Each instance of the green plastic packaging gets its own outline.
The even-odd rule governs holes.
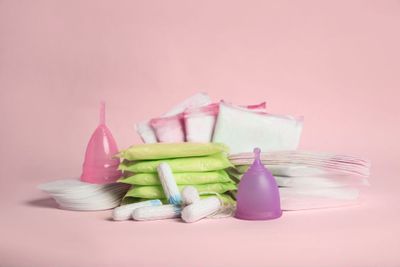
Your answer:
[[[152,199],[156,199],[165,198],[165,195],[162,186],[133,186],[126,194],[124,198],[128,197],[141,198]],[[221,194],[231,190],[236,190],[237,188],[234,183],[213,183],[215,184],[192,185],[198,190],[199,194],[204,193],[217,193]],[[180,185],[182,186],[178,186],[179,190],[182,190],[185,185]]]
[[[150,199],[145,198],[125,197],[122,201],[121,205],[123,205],[135,203],[149,200]],[[218,194],[218,197],[222,200],[225,205],[234,205],[236,202],[230,195],[225,193],[226,194]],[[216,196],[216,194],[204,194],[199,196],[202,199],[213,196]],[[162,198],[160,199],[163,204],[169,204],[168,200],[166,198]]]
[[[153,160],[173,158],[180,158],[191,157],[206,156],[214,154],[224,152],[226,153],[230,150],[227,146],[221,143],[198,143],[185,142],[181,143],[164,143],[144,144],[136,145],[132,146],[125,150],[119,152],[118,157],[131,161],[135,160]]]
[[[219,153],[208,156],[198,157],[179,158],[169,159],[154,160],[134,161],[124,161],[119,165],[119,169],[125,171],[136,173],[157,173],[157,166],[164,162],[170,165],[172,172],[176,173],[187,172],[203,172],[221,170],[233,166],[228,159],[224,153]]]
[[[228,175],[226,171],[222,170],[218,171],[204,172],[193,172],[175,173],[173,174],[176,182],[179,185],[206,184],[215,183],[221,183],[230,182],[231,180]],[[118,182],[135,185],[159,185],[161,184],[157,173],[138,173],[125,178],[118,179]]]

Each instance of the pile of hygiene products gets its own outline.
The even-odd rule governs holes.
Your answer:
[[[179,204],[182,199],[168,200],[163,188],[160,178],[160,164],[167,164],[180,190],[189,185],[195,188],[204,197],[211,194],[218,194],[227,202],[233,202],[233,200],[226,192],[236,190],[236,185],[227,174],[226,169],[233,166],[227,158],[228,149],[225,145],[216,143],[157,143],[149,144],[135,145],[127,149],[122,151],[118,154],[122,161],[119,168],[123,171],[124,175],[118,182],[131,185],[131,187],[122,200],[122,204],[126,204],[138,202],[151,199],[159,199],[164,203]]]
[[[370,162],[357,157],[335,154],[298,151],[277,151],[262,153],[260,157],[262,164],[273,174],[279,188],[281,201],[282,210],[296,210],[337,207],[356,204],[358,199],[360,190],[370,185],[368,181]],[[236,167],[229,169],[229,174],[239,181],[254,160],[254,155],[251,153],[240,153],[229,156],[230,160]]]
[[[116,144],[104,122],[104,106],[101,111],[100,125],[93,134],[87,148],[81,179],[67,182],[55,182],[39,187],[52,195],[64,209],[84,210],[95,210],[115,208],[113,212],[114,221],[132,219],[140,221],[181,217],[184,222],[194,222],[204,218],[227,216],[233,215],[239,219],[261,220],[279,218],[283,211],[327,208],[357,204],[359,197],[359,192],[368,185],[370,162],[359,157],[332,153],[310,152],[298,150],[303,124],[303,118],[298,116],[276,115],[267,112],[265,102],[253,105],[234,105],[224,101],[213,102],[207,94],[199,93],[190,97],[160,116],[145,120],[136,124],[136,130],[145,144],[137,144],[121,151],[117,151]],[[95,205],[93,200],[103,204]]]
[[[39,189],[49,194],[59,205],[63,209],[83,211],[93,211],[111,209],[120,205],[122,199],[129,187],[127,184],[116,183],[116,181],[122,175],[118,168],[120,160],[114,157],[118,150],[116,143],[110,131],[105,123],[105,104],[101,102],[100,111],[100,119],[99,124],[92,135],[87,146],[82,173],[80,179],[66,179],[58,180],[39,185]]]

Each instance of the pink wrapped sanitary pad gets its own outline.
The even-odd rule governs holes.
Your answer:
[[[210,104],[211,103],[211,99],[206,93],[200,92],[184,100],[172,108],[167,112],[162,115],[160,119],[176,115],[182,113],[185,109],[190,108],[198,107]],[[156,133],[151,124],[150,121],[143,121],[135,124],[135,129],[141,138],[144,143],[156,143],[158,138],[157,139]],[[167,124],[170,125],[171,121],[167,119]],[[164,130],[160,129],[161,133]],[[155,125],[158,125],[157,121]]]
[[[216,120],[219,110],[220,103],[214,103],[209,105],[201,107],[191,108],[187,108],[183,114],[185,131],[186,133],[186,140],[189,142],[211,142],[215,126]],[[265,102],[261,102],[263,103],[252,105],[244,106],[240,107],[247,110],[265,112],[266,104]]]
[[[190,142],[210,142],[213,132],[215,124],[216,118],[219,108],[219,103],[214,103],[207,106],[202,107],[198,108],[187,109],[184,113],[184,123],[186,135],[186,140]]]
[[[183,117],[182,113],[177,115],[168,117],[156,118],[150,120],[150,124],[154,130],[155,134],[157,138],[158,142],[185,142],[185,134],[183,124]]]
[[[246,109],[253,110],[265,111],[266,107],[266,102],[262,102],[258,104],[245,106]]]

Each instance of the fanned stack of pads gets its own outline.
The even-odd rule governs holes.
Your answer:
[[[351,156],[333,154],[298,151],[279,151],[262,153],[261,158],[262,162],[273,174],[276,180],[280,190],[281,204],[283,210],[297,210],[319,208],[338,207],[357,203],[359,191],[369,185],[367,178],[369,175],[370,163],[366,160],[357,157]],[[232,154],[229,158],[231,162],[236,167],[229,170],[230,176],[240,179],[254,159],[253,154],[249,153]]]
[[[183,142],[206,142],[223,143],[229,147],[231,153],[238,153],[246,151],[252,151],[255,147],[259,147],[263,151],[296,150],[300,140],[303,124],[303,117],[283,115],[274,115],[266,112],[266,102],[261,102],[257,104],[240,106],[227,103],[223,101],[213,103],[210,97],[204,93],[198,93],[186,99],[161,116],[145,121],[136,124],[136,130],[140,136],[144,143],[149,143],[166,142],[170,143]]]
[[[112,209],[120,205],[122,197],[125,195],[129,186],[120,183],[98,184],[94,184],[83,182],[77,179],[66,179],[64,180],[59,180],[39,185],[39,189],[51,195],[61,208],[70,210],[85,211],[92,211]]]
[[[225,169],[233,166],[229,161],[227,157],[228,148],[224,144],[210,143],[160,143],[136,145],[120,152],[118,156],[122,159],[119,169],[123,171],[124,177],[118,180],[118,182],[132,186],[123,199],[122,204],[128,204],[153,199],[160,199],[164,203],[168,203],[159,179],[157,168],[161,163],[165,163],[169,165],[179,189],[182,190],[184,186],[191,185],[203,196],[219,194],[224,201],[229,202],[235,201],[226,192],[236,190],[236,185],[230,178]]]

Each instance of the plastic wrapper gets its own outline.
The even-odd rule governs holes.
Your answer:
[[[185,142],[185,133],[183,123],[183,115],[181,114],[168,117],[157,118],[150,120],[150,124],[154,130],[158,142],[166,142],[170,143],[177,142]]]
[[[231,180],[228,175],[226,171],[222,170],[217,171],[203,172],[193,172],[175,173],[173,174],[176,182],[179,185],[202,184],[230,182]],[[118,182],[135,185],[161,185],[158,173],[137,173],[139,174],[134,174],[124,178],[119,179]]]
[[[125,197],[143,198],[152,199],[162,199],[166,198],[162,186],[133,186],[127,193]],[[233,183],[216,183],[214,184],[194,185],[190,185],[197,189],[199,193],[217,193],[221,194],[232,190],[236,190],[237,186]],[[178,186],[180,192],[186,186]]]
[[[223,202],[225,206],[233,207],[236,203],[235,199],[228,193],[223,193],[221,194],[217,194],[218,198]],[[150,200],[147,198],[141,198],[125,196],[121,204],[123,205],[140,202]],[[203,199],[212,196],[216,196],[216,193],[203,193],[200,195],[200,199]],[[167,199],[163,198],[161,199],[160,199],[163,204],[167,204],[169,203]]]
[[[164,113],[161,117],[170,117],[182,113],[185,109],[194,107],[198,107],[210,104],[211,100],[209,96],[205,93],[200,92],[184,100],[177,105],[170,109],[168,112]],[[149,120],[135,124],[135,128],[144,143],[157,143],[157,137],[156,132],[153,128]],[[176,131],[180,128],[182,128],[182,125],[175,124],[179,128],[174,130]],[[163,128],[161,125],[159,131],[161,131],[161,136],[163,133]],[[169,124],[170,122],[163,126],[167,126],[171,127],[174,125]]]
[[[190,142],[211,142],[215,126],[216,120],[219,110],[219,103],[214,103],[209,105],[201,107],[195,108],[190,108],[186,109],[183,115],[184,119],[185,132],[186,136],[186,140]],[[265,111],[266,103],[262,102],[263,103],[252,105],[244,106],[245,109],[256,111]]]
[[[183,143],[168,143],[146,144],[134,145],[122,151],[117,155],[121,158],[128,160],[153,160],[173,158],[194,157],[211,155],[216,153],[223,152],[228,152],[229,148],[225,145],[220,143],[189,143],[191,142]]]
[[[171,168],[174,173],[183,172],[200,172],[213,171],[225,169],[232,166],[224,153],[219,153],[214,155],[199,157],[180,158],[168,159],[157,160],[135,161],[124,161],[119,165],[119,169],[125,171],[136,173],[156,173],[158,165],[164,162],[170,165]]]
[[[219,112],[213,136],[213,142],[220,142],[229,146],[231,153],[235,153],[248,152],[252,151],[254,147],[258,147],[264,152],[269,151],[292,150],[297,149],[300,140],[302,128],[302,118],[296,118],[288,116],[280,116],[268,114],[260,112],[253,112],[246,109],[237,107],[221,102],[219,108]]]

